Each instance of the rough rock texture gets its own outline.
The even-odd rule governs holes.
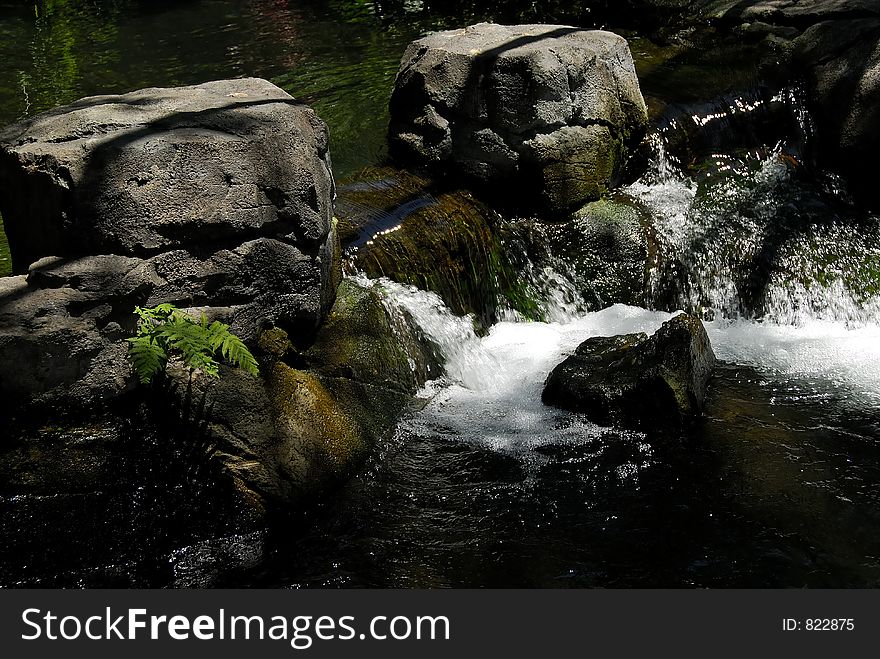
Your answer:
[[[341,282],[341,256],[332,213],[333,185],[324,124],[281,90],[262,80],[240,80],[167,90],[144,90],[123,96],[89,98],[4,131],[0,151],[0,201],[19,275],[0,279],[0,362],[6,366],[0,389],[7,410],[24,412],[16,423],[34,414],[69,419],[130,400],[122,395],[136,387],[124,340],[135,331],[134,307],[168,302],[229,324],[260,359],[260,378],[226,367],[220,381],[188,373],[171,361],[171,408],[198,416],[202,393],[207,406],[204,418],[189,419],[195,428],[207,421],[208,439],[219,446],[215,455],[245,502],[272,500],[294,503],[350,472],[377,441],[386,435],[419,386],[442,371],[432,345],[414,329],[405,314],[390,315],[376,292]],[[100,491],[107,478],[96,468],[91,486]]]
[[[875,16],[880,16],[880,5],[874,0],[745,0],[697,0],[690,3],[711,18],[741,21],[764,21],[777,24],[798,26],[802,27],[819,21],[840,18],[857,18]]]
[[[650,338],[643,333],[591,338],[579,345],[574,354],[553,369],[546,382],[541,399],[547,404],[585,413],[593,421],[600,424],[613,424],[645,430],[660,428],[678,428],[690,418],[701,414],[715,360],[708,337],[700,321],[692,316],[681,314],[664,324]]]
[[[474,182],[526,201],[538,199],[551,211],[563,211],[598,197],[614,180],[630,146],[639,140],[647,122],[647,114],[627,43],[622,37],[603,31],[588,31],[566,26],[544,25],[504,26],[484,23],[457,30],[439,32],[413,42],[404,53],[391,101],[390,149],[399,161],[427,164],[439,171],[462,175]]]
[[[0,381],[0,394],[10,401],[77,407],[108,402],[134,385],[123,339],[134,332],[133,308],[167,302],[201,311],[231,325],[232,330],[252,345],[264,327],[281,326],[298,344],[308,344],[331,306],[341,274],[338,244],[331,219],[333,187],[325,126],[311,111],[265,80],[244,79],[173,89],[148,89],[124,95],[88,98],[33,118],[0,133],[0,204],[17,271],[29,274],[0,280],[0,361],[20,366]]]
[[[312,347],[301,353],[282,330],[275,328],[265,331],[258,341],[264,378],[258,379],[233,369],[225,369],[221,380],[198,378],[193,382],[196,399],[204,395],[210,412],[209,431],[219,442],[217,454],[229,471],[261,496],[272,500],[297,501],[315,495],[351,473],[369,451],[389,433],[416,391],[426,380],[443,374],[435,349],[407,319],[388,310],[376,291],[346,280],[340,285],[336,302]]]
[[[850,190],[860,203],[873,209],[880,208],[872,167],[866,166],[880,147],[880,3],[875,0],[695,0],[692,4],[693,14],[705,16],[721,29],[732,28],[739,35],[759,37],[763,35],[773,47],[762,67],[783,85],[804,83],[815,130],[816,163],[821,169],[830,170],[842,175]]]
[[[48,255],[65,257],[107,253],[142,256],[173,249],[221,243],[234,246],[259,237],[279,238],[315,258],[331,230],[333,188],[326,127],[313,112],[267,81],[252,79],[213,82],[191,87],[142,90],[123,95],[91,97],[37,116],[0,131],[0,207],[12,251],[14,272],[22,274],[35,259]]]

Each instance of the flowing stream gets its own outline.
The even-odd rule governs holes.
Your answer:
[[[738,163],[750,175],[721,181],[710,205],[698,198],[699,183],[665,159],[665,148],[656,149],[651,170],[625,191],[651,209],[662,239],[688,271],[681,305],[714,318],[705,323],[719,361],[704,421],[688,436],[672,440],[596,426],[580,416],[543,406],[539,395],[548,372],[587,337],[640,331],[651,333],[674,314],[618,304],[586,314],[571,287],[558,272],[542,278],[547,322],[500,321],[483,337],[475,336],[469,319],[452,316],[436,295],[385,280],[359,282],[379,287],[392,314],[404,308],[446,356],[446,376],[424,387],[425,406],[401,421],[395,439],[332,505],[314,528],[292,538],[274,539],[267,564],[246,578],[297,586],[863,586],[880,584],[880,508],[875,484],[880,476],[880,330],[877,295],[838,269],[815,281],[812,227],[803,227],[782,246],[784,267],[768,269],[757,309],[754,296],[745,302],[736,274],[766,233],[785,221],[795,181],[783,156],[785,145],[778,144]],[[838,231],[829,251],[863,250],[857,256],[870,259],[874,248],[856,236],[846,217],[823,218],[815,208],[811,217],[823,242]],[[720,170],[730,167],[730,159],[712,154]]]

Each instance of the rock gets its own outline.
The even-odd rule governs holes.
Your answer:
[[[880,18],[825,21],[810,27],[794,43],[794,64],[806,73],[817,130],[819,149],[825,165],[844,175],[856,196],[870,208],[880,208],[873,170],[869,165],[880,147]]]
[[[614,424],[637,429],[678,428],[701,413],[715,360],[708,337],[700,321],[692,316],[681,314],[663,324],[650,338],[643,333],[604,337],[593,337],[580,344],[574,353],[552,370],[546,382],[542,397],[543,403],[584,413],[596,424]]]
[[[0,363],[10,365],[0,382],[0,392],[9,410],[20,406],[66,408],[89,408],[109,402],[133,387],[134,381],[128,360],[125,337],[134,333],[133,308],[148,296],[154,274],[142,259],[117,256],[87,257],[54,265],[51,258],[37,262],[30,275],[0,278]]]
[[[342,224],[357,227],[358,237],[351,245],[347,258],[354,267],[373,278],[384,277],[437,293],[453,313],[460,315],[473,314],[478,329],[485,330],[497,321],[503,309],[512,308],[531,320],[538,318],[538,309],[528,293],[520,272],[514,268],[502,239],[502,217],[465,191],[454,190],[436,193],[427,183],[420,185],[407,174],[397,175],[391,170],[373,172],[373,177],[364,176],[354,189],[343,187],[337,209]]]
[[[325,254],[316,261],[302,254],[296,247],[277,240],[260,238],[231,249],[200,255],[183,250],[164,253],[147,259],[113,255],[89,256],[70,259],[48,257],[33,264],[27,276],[0,278],[0,362],[19,365],[0,381],[0,393],[10,405],[37,405],[57,410],[104,406],[133,389],[136,383],[127,355],[126,337],[135,334],[134,306],[153,306],[166,301],[225,322],[247,343],[253,344],[262,329],[271,326],[285,328],[300,346],[312,341],[314,317],[321,317],[339,275],[338,255]]]
[[[607,198],[588,203],[565,221],[543,222],[536,219],[521,223],[517,228],[519,234],[525,236],[530,257],[534,262],[567,276],[571,280],[590,309],[596,310],[618,303],[646,306],[649,302],[649,271],[654,264],[656,249],[656,238],[649,213],[634,200],[621,193],[615,193]]]
[[[69,257],[96,254],[143,256],[194,246],[234,246],[263,236],[290,243],[315,260],[330,238],[333,188],[326,126],[306,107],[272,84],[261,79],[241,79],[170,89],[146,89],[122,95],[90,97],[29,119],[0,131],[0,206],[16,273],[23,273],[32,262],[43,256]]]
[[[387,310],[377,292],[348,280],[342,282],[335,305],[314,344],[304,352],[298,351],[283,331],[276,329],[265,331],[259,342],[264,378],[258,379],[226,367],[219,381],[198,376],[193,382],[194,399],[206,398],[209,434],[218,441],[218,457],[229,473],[258,495],[273,501],[298,502],[313,497],[352,473],[370,451],[392,431],[401,412],[409,405],[416,390],[430,377],[438,377],[443,371],[433,346],[404,317],[395,317]],[[188,375],[179,372],[176,377],[183,383]]]
[[[467,180],[525,203],[538,201],[550,211],[561,212],[596,198],[612,184],[630,148],[639,141],[648,121],[628,45],[622,37],[606,32],[551,25],[505,26],[485,23],[458,30],[439,32],[413,42],[403,56],[391,100],[390,154],[400,161],[427,165],[437,171],[464,175]]]
[[[710,18],[723,20],[728,22],[737,21],[763,21],[780,25],[788,25],[803,27],[820,21],[839,18],[857,18],[880,16],[880,7],[875,0],[698,0],[697,4],[702,12]]]
[[[306,363],[324,377],[346,378],[411,395],[428,380],[438,378],[442,373],[442,356],[409,316],[396,307],[387,308],[382,302],[380,296],[373,288],[366,288],[346,279],[340,286],[335,304],[315,341],[302,355]]]
[[[312,112],[263,79],[244,79],[173,89],[148,89],[124,95],[88,98],[28,120],[0,132],[0,204],[17,271],[29,273],[0,282],[0,359],[20,366],[0,383],[0,392],[8,402],[76,408],[107,404],[134,387],[124,339],[135,332],[134,307],[168,302],[228,323],[236,334],[252,346],[265,327],[281,327],[298,346],[307,346],[332,305],[341,275],[340,249],[331,219],[333,188],[325,126]]]

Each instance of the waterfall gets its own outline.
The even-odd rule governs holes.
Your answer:
[[[880,315],[880,217],[866,217],[841,202],[840,188],[822,189],[825,182],[833,179],[810,169],[809,156],[813,132],[812,121],[799,88],[789,88],[772,95],[731,98],[693,108],[677,108],[648,136],[649,166],[643,177],[625,190],[649,210],[654,222],[662,261],[681,265],[672,271],[686,273],[684,282],[666,282],[670,269],[652,272],[652,288],[676,287],[679,306],[708,318],[752,318],[783,324],[803,324],[815,320],[839,321],[853,327],[876,323]],[[778,129],[771,144],[761,142],[769,136],[768,126]]]

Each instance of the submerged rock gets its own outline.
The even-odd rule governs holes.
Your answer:
[[[390,150],[397,160],[428,165],[438,171],[458,175],[503,195],[505,200],[540,205],[554,212],[565,211],[598,197],[617,177],[628,150],[638,142],[647,124],[647,113],[626,40],[612,33],[552,25],[506,26],[484,23],[457,30],[439,32],[413,42],[403,56],[391,100]]]
[[[715,359],[708,337],[700,321],[692,316],[681,314],[665,323],[650,337],[643,333],[591,338],[579,345],[574,354],[553,369],[546,382],[542,395],[543,403],[584,413],[593,421],[600,424],[615,424],[636,429],[677,428],[702,412]]]

